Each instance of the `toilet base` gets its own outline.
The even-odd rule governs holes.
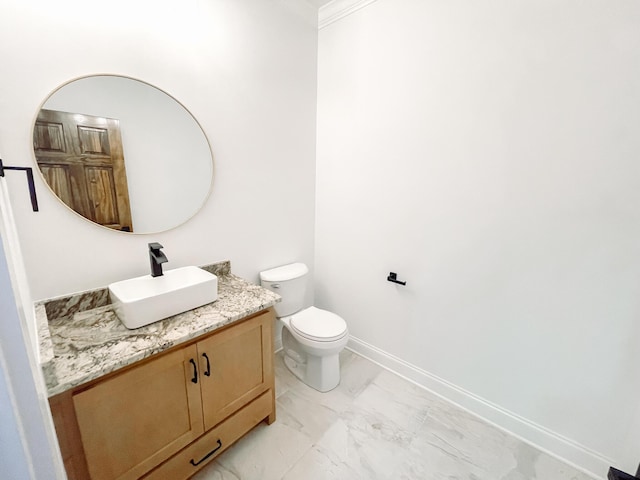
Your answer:
[[[344,346],[335,352],[328,355],[319,356],[305,352],[302,346],[293,336],[286,326],[282,330],[284,354],[284,362],[288,369],[292,373],[305,384],[321,392],[327,392],[337,387],[340,382],[340,373],[339,354]]]

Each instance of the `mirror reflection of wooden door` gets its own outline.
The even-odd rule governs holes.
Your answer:
[[[39,114],[34,129],[34,149],[38,165],[49,186],[64,203],[81,215],[101,225],[118,230],[133,231],[125,165],[119,125],[119,121],[114,119],[42,109]]]

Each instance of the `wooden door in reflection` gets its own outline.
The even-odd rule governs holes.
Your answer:
[[[133,231],[126,173],[119,121],[114,119],[42,109],[39,114],[34,129],[33,139],[34,149],[38,165],[49,186],[62,201],[79,214],[96,223],[116,230]]]

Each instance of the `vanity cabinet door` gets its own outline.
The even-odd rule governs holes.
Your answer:
[[[273,386],[272,343],[272,313],[266,312],[197,343],[200,370],[203,374],[201,384],[205,431],[209,430],[230,415]]]
[[[197,345],[192,345],[151,360],[101,382],[72,396],[91,480],[137,479],[154,467],[199,437],[203,432],[202,407],[200,389],[200,372],[196,370],[197,360]]]

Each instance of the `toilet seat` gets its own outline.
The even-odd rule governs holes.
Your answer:
[[[295,332],[306,339],[319,342],[330,342],[338,340],[347,334],[347,326],[345,321],[341,317],[334,313],[311,306],[295,314],[290,317],[290,325]]]

